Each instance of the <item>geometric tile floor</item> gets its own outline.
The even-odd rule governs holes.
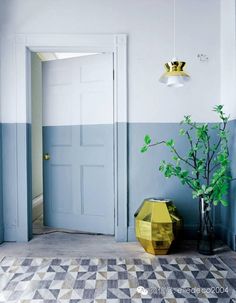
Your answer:
[[[62,258],[58,259],[48,258],[23,258],[5,257],[0,263],[0,302],[44,303],[83,302],[81,303],[92,302],[103,303],[107,302],[128,303],[142,302],[146,303],[153,302],[185,303],[206,302],[236,302],[236,274],[217,257],[209,257],[197,258],[183,257],[171,258],[159,257],[147,259],[134,259],[112,258],[108,259],[90,258]]]

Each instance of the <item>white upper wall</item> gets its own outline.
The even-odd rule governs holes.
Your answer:
[[[236,57],[235,59],[236,53],[235,24],[235,0],[222,0],[221,3],[221,103],[225,105],[225,111],[229,112],[232,120],[236,118]]]
[[[220,0],[176,0],[176,57],[187,62],[186,69],[192,77],[191,82],[184,87],[179,89],[167,88],[157,81],[163,72],[163,64],[173,58],[173,0],[49,0],[1,0],[0,9],[2,13],[1,28],[2,34],[11,35],[18,33],[71,33],[75,34],[102,33],[128,33],[128,66],[129,122],[176,122],[181,120],[184,114],[192,114],[194,119],[201,121],[214,121],[215,116],[210,109],[216,104],[220,103],[220,74],[219,70],[220,54]],[[2,122],[16,122],[15,98],[11,98],[2,104]],[[207,54],[210,62],[202,63],[196,58],[199,53]],[[8,70],[9,85],[14,86],[14,71]],[[14,48],[10,39],[4,43],[4,47]],[[8,88],[3,88],[5,95]],[[7,64],[2,57],[1,62]]]

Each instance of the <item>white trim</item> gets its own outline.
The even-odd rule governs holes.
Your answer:
[[[27,35],[21,34],[16,36],[15,44],[16,64],[16,93],[17,97],[16,112],[16,122],[30,123],[31,119],[30,76],[30,51],[39,52],[103,52],[110,52],[114,53],[114,72],[115,76],[114,85],[114,101],[115,151],[115,214],[116,218],[115,235],[117,241],[127,241],[127,129],[126,125],[119,129],[118,121],[127,123],[127,37],[125,34],[113,35],[73,35],[43,34],[33,34]],[[17,179],[18,185],[17,202],[18,210],[21,209],[17,224],[16,241],[28,241],[29,237],[29,232],[32,216],[30,209],[32,207],[31,190],[31,176],[29,148],[29,139],[26,133],[24,136],[18,133],[17,138],[18,146],[24,147],[17,149]]]

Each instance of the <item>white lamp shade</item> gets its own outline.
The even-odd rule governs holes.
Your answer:
[[[182,77],[176,76],[169,76],[171,77],[167,77],[167,81],[166,85],[169,87],[182,87],[184,84],[181,78]]]
[[[171,75],[171,76],[164,75],[164,76],[160,78],[160,82],[162,82],[162,83],[167,85],[165,86],[172,87],[180,87],[184,86],[185,83],[190,80],[190,77],[182,76],[175,76]]]

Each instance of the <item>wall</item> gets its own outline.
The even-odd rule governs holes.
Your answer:
[[[236,103],[235,101],[236,89],[235,85],[236,81],[236,59],[235,55],[236,51],[235,34],[236,34],[235,23],[235,0],[225,0],[221,2],[221,65],[221,76],[220,80],[221,84],[221,100],[224,105],[225,103],[225,110],[231,114],[231,120],[236,119]]]
[[[236,104],[235,100],[236,94],[236,85],[235,87],[236,79],[236,41],[235,37],[236,33],[236,16],[235,18],[236,5],[234,0],[222,0],[221,3],[221,100],[225,107],[226,112],[230,113],[230,122],[228,126],[229,133],[230,133],[229,148],[231,159],[231,173],[233,178],[236,178],[236,171],[235,173],[236,161]],[[236,181],[232,181],[230,185],[230,190],[227,198],[230,206],[226,207],[221,206],[218,212],[218,229],[221,236],[235,251],[236,249],[236,208],[235,204],[236,200]]]
[[[217,228],[219,233],[224,241],[232,248],[236,250],[236,207],[235,203],[236,201],[235,197],[236,195],[236,181],[232,181],[230,184],[229,194],[228,192],[227,199],[230,204],[226,207],[221,206],[218,210],[217,216],[218,224]],[[231,162],[230,164],[232,178],[236,178],[235,168],[236,164],[236,159],[235,155],[236,149],[236,119],[230,121],[228,125],[228,129],[230,134],[229,145],[230,157]]]
[[[143,139],[146,134],[149,134],[155,143],[156,140],[160,141],[173,138],[181,155],[186,155],[186,148],[189,148],[185,139],[181,138],[178,133],[179,131],[179,123],[133,123],[129,125],[129,154],[130,154],[129,169],[129,238],[134,240],[134,220],[133,215],[140,205],[144,198],[148,197],[167,198],[172,199],[183,217],[185,229],[187,236],[193,236],[198,224],[198,208],[196,199],[193,202],[191,191],[180,183],[176,178],[170,179],[166,179],[161,172],[158,171],[160,161],[162,160],[170,161],[173,155],[171,154],[166,146],[161,146],[155,147],[146,153],[144,154],[140,153],[140,148],[143,143]]]
[[[2,161],[0,161],[0,243],[2,243],[4,239],[4,232],[3,215],[3,203],[2,186]],[[2,145],[2,128],[0,124],[0,145]],[[2,159],[2,150],[0,147],[0,159]]]
[[[42,69],[41,62],[36,53],[32,53],[31,77],[32,77],[32,89],[31,93],[32,97],[32,197],[33,199],[42,194],[43,190],[42,181]]]
[[[215,117],[211,110],[213,105],[220,102],[220,74],[219,70],[220,54],[220,0],[185,0],[177,1],[176,20],[176,56],[187,61],[187,69],[192,77],[192,82],[180,89],[169,89],[159,83],[158,79],[163,72],[163,64],[172,58],[173,54],[173,0],[119,0],[103,0],[99,1],[89,0],[50,0],[14,0],[10,1],[4,0],[0,2],[3,15],[1,23],[1,33],[5,36],[2,51],[2,73],[11,85],[2,87],[2,123],[12,126],[11,137],[6,138],[7,133],[2,133],[9,145],[14,145],[14,128],[16,124],[21,124],[31,123],[23,117],[16,115],[16,92],[9,91],[15,88],[14,79],[14,34],[20,33],[128,33],[128,121],[118,121],[122,124],[128,122],[129,132],[129,173],[128,177],[129,217],[129,240],[134,239],[134,224],[133,215],[143,198],[149,196],[160,196],[173,198],[177,206],[184,216],[186,225],[189,229],[194,229],[197,223],[196,204],[192,200],[190,192],[183,187],[175,180],[165,180],[163,176],[158,173],[158,163],[160,159],[167,156],[165,150],[154,150],[144,155],[140,154],[139,149],[142,144],[144,134],[149,133],[158,138],[172,137],[177,138],[178,121],[182,120],[183,114],[191,114],[195,120],[213,122]],[[14,209],[16,202],[16,197],[13,192],[11,198],[6,191],[4,195],[4,204],[8,205],[9,209]],[[209,62],[201,64],[197,58],[197,53],[205,53],[209,58]],[[11,165],[13,177],[16,172],[16,163],[9,161],[16,156],[11,149],[10,160],[5,163]],[[9,174],[4,169],[3,176],[6,188],[11,181]],[[5,232],[5,240],[14,240],[14,234]],[[16,215],[12,210],[8,216],[8,220],[15,221]],[[4,52],[12,54],[8,63],[4,61]],[[184,151],[186,142],[181,145]]]
[[[167,0],[119,0],[103,0],[99,1],[89,0],[53,0],[49,1],[45,0],[2,0],[1,9],[4,13],[1,28],[2,34],[33,33],[127,33],[129,37],[128,69],[129,79],[129,122],[178,122],[184,114],[189,113],[198,121],[214,121],[214,116],[211,111],[211,106],[220,102],[220,76],[219,72],[220,40],[220,0],[185,0],[177,1],[176,16],[176,56],[187,61],[187,68],[192,77],[192,82],[181,90],[172,90],[158,83],[158,79],[163,72],[163,64],[173,57],[173,0]],[[19,116],[17,121],[13,110],[15,100],[3,100],[3,122],[25,122]],[[197,53],[206,53],[210,59],[207,64],[201,64],[197,58]],[[12,42],[10,38],[6,47],[11,48]]]

